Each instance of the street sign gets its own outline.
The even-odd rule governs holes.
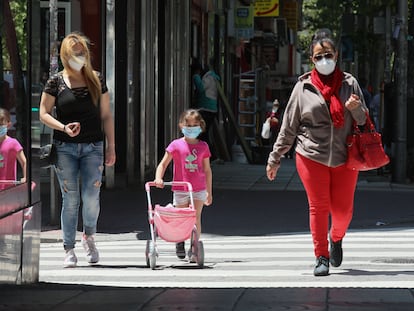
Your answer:
[[[235,27],[237,36],[237,38],[249,39],[253,37],[254,35],[253,11],[253,7],[251,6],[247,6],[249,7],[238,7],[235,9],[234,22]]]

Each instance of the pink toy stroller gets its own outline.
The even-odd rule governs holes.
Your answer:
[[[19,204],[16,200],[16,202],[8,202],[10,203],[1,202],[5,204],[0,204],[0,235],[11,234],[21,234],[22,228],[25,229],[28,222],[32,219],[33,211],[33,206],[25,207],[21,208]],[[22,184],[20,181],[12,180],[0,180],[0,185],[15,186]],[[31,191],[35,191],[36,183],[32,181],[31,186]],[[8,221],[4,222],[3,219],[8,217]],[[22,214],[23,216],[23,228],[22,225]]]
[[[185,208],[176,208],[170,203],[165,206],[161,206],[156,204],[154,209],[151,201],[150,188],[155,186],[155,182],[146,182],[145,189],[147,194],[148,206],[148,217],[151,235],[151,240],[147,240],[145,253],[147,266],[154,270],[156,266],[156,259],[158,256],[158,251],[155,238],[159,237],[168,242],[172,242],[176,243],[191,239],[190,249],[188,253],[188,258],[190,262],[196,262],[200,267],[204,267],[204,251],[203,242],[199,240],[196,223],[196,211],[194,206],[192,185],[188,182],[165,182],[164,186],[183,186],[189,192],[190,198],[190,205]]]

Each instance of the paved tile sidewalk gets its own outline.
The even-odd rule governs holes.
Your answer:
[[[292,191],[304,191],[302,183],[297,173],[294,159],[282,159],[281,166],[274,181],[269,181],[266,176],[265,165],[252,164],[232,162],[226,162],[219,164],[212,163],[213,177],[213,187],[217,189],[225,189],[263,191],[285,190]],[[389,175],[378,175],[376,170],[374,171],[360,172],[357,186],[357,190],[406,191],[414,191],[414,183],[406,184],[400,184],[392,183]]]

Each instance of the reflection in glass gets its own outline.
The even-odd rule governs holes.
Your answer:
[[[26,157],[22,147],[18,140],[8,135],[8,130],[12,125],[10,114],[8,110],[0,107],[0,190],[4,189],[11,185],[15,185],[17,180],[17,166],[16,168],[17,161],[20,165],[23,176],[19,181],[22,182],[26,182],[26,174],[27,170],[26,165]]]
[[[26,45],[27,39],[27,31],[26,27],[27,15],[27,1],[17,0],[13,1],[7,0],[0,0],[0,23],[2,31],[0,35],[0,108],[6,109],[10,114],[10,125],[7,131],[8,136],[16,138],[22,145],[27,139],[27,123],[25,119],[25,114],[26,88],[25,77],[27,70],[27,49]],[[19,169],[17,180],[23,176],[23,171]]]

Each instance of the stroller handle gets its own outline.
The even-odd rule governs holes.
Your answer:
[[[188,192],[193,192],[192,184],[188,182],[182,181],[172,181],[168,182],[164,182],[164,186],[186,186],[188,190]],[[145,188],[147,192],[150,191],[150,187],[156,187],[156,186],[155,182],[146,182],[145,184]]]
[[[0,184],[4,184],[15,185],[15,186],[20,185],[28,182],[23,182],[15,180],[0,180]],[[33,192],[34,188],[35,190],[36,184],[33,180],[31,183],[31,189]]]
[[[13,180],[0,180],[0,184],[10,184],[17,185],[22,183],[21,181]]]

